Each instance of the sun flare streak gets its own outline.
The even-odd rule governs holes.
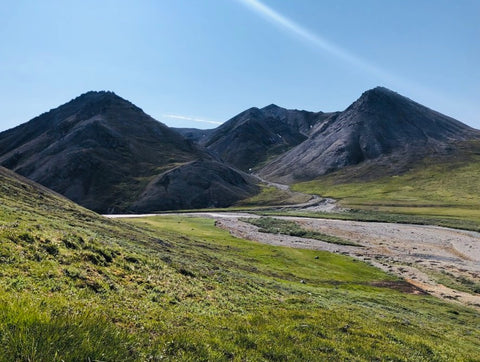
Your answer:
[[[445,95],[440,93],[436,90],[386,70],[363,58],[356,55],[328,40],[320,35],[309,30],[293,20],[281,14],[265,4],[260,0],[237,0],[237,1],[268,21],[293,36],[316,49],[323,52],[368,75],[375,78],[375,80],[385,86],[394,88],[397,92],[404,92],[426,103],[441,104],[452,109],[457,109],[460,103],[463,107],[472,108],[472,105],[466,103],[462,100],[456,99],[451,95]]]
[[[384,80],[392,82],[398,82],[395,76],[385,71],[363,59],[334,44],[323,37],[310,31],[299,24],[279,13],[258,0],[237,0],[261,16],[304,41],[325,52],[372,75]]]
[[[192,121],[194,122],[205,123],[213,124],[218,125],[223,123],[221,122],[213,121],[187,116],[172,114],[162,114],[162,117],[174,119]]]

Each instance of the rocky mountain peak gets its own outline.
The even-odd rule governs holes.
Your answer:
[[[351,105],[345,111],[352,110],[356,111],[379,112],[389,112],[393,109],[403,107],[408,104],[416,104],[415,102],[399,94],[384,87],[376,87],[366,91]]]
[[[131,110],[139,112],[143,112],[142,109],[136,106],[130,102],[122,98],[111,91],[89,91],[72,100],[59,108],[59,109],[66,108],[64,109],[74,113],[83,112],[88,114],[103,113],[114,110],[120,111],[127,110]]]
[[[478,137],[478,132],[458,121],[428,108],[384,87],[377,87],[365,92],[343,112],[334,115],[317,124],[307,140],[262,168],[261,175],[265,178],[283,182],[312,179],[348,166],[357,164],[370,160],[377,160],[394,165],[397,169],[404,168],[428,154],[445,152],[453,147],[452,143]]]
[[[266,106],[261,109],[262,111],[266,111],[268,112],[281,110],[285,111],[285,109],[281,107],[277,106],[277,105],[272,103],[272,104]]]
[[[271,104],[267,106],[260,109],[260,111],[263,115],[267,117],[283,119],[286,118],[291,111],[288,110],[284,108],[278,106],[274,104]]]

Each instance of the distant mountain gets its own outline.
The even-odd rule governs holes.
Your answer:
[[[369,161],[385,165],[393,169],[393,173],[400,171],[413,162],[427,155],[449,152],[456,142],[470,139],[478,136],[479,132],[458,121],[423,106],[386,88],[378,87],[363,93],[361,97],[344,111],[332,115],[315,125],[308,139],[266,165],[260,172],[261,176],[267,179],[288,183],[312,179],[345,167]]]
[[[147,115],[139,108],[111,92],[88,92],[63,105],[10,130],[0,133],[0,164],[49,188],[90,209],[99,212],[149,212],[173,209],[224,207],[260,192],[255,179],[244,172],[254,170],[263,178],[282,183],[291,183],[308,180],[343,169],[342,180],[362,175],[361,179],[378,177],[407,171],[416,162],[427,156],[431,159],[454,153],[458,142],[480,138],[480,132],[385,88],[378,87],[366,92],[343,112],[330,113],[289,110],[274,105],[246,110],[213,130],[171,129]]]
[[[251,108],[239,114],[215,129],[205,137],[197,138],[202,145],[228,163],[242,170],[247,171],[258,166],[264,162],[287,151],[291,148],[305,141],[314,125],[331,115],[329,113],[288,110],[272,104],[261,109]]]
[[[217,166],[217,183],[209,188],[210,193],[225,200],[239,200],[242,196],[254,194],[257,189],[249,177],[217,162],[203,149],[149,116],[136,106],[111,92],[88,92],[69,102],[13,129],[0,133],[0,164],[58,192],[83,206],[99,212],[128,212],[135,203],[135,211],[144,211],[138,205],[140,195],[145,209],[152,210],[147,204],[144,192],[152,180],[170,170],[190,169],[191,162],[198,161]],[[184,178],[183,205],[189,204],[188,197],[196,197],[188,188],[199,189],[198,176],[189,171],[180,175]],[[177,197],[170,195],[166,199],[163,194],[161,200],[149,200],[155,203],[157,210],[169,209],[172,204],[168,199]],[[243,180],[244,192],[230,191],[242,183],[230,184],[230,172]],[[205,207],[217,202],[206,198],[192,202],[199,207]],[[169,177],[174,184],[174,173]]]
[[[201,143],[208,139],[212,132],[213,134],[214,129],[207,129],[185,128],[174,128],[172,127],[173,130],[179,133],[185,138],[196,143]]]

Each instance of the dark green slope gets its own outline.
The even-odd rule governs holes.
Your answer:
[[[215,130],[213,129],[206,129],[186,128],[170,128],[172,129],[179,133],[187,139],[192,141],[196,143],[201,143]]]

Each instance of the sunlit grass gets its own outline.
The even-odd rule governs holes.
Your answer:
[[[116,221],[106,219],[46,192],[41,194],[29,184],[19,183],[0,173],[0,263],[0,361],[25,360],[69,361],[88,360],[114,361],[121,360],[365,360],[475,360],[480,346],[480,317],[477,311],[440,301],[430,296],[408,294],[395,289],[400,280],[369,265],[351,258],[318,251],[269,246],[233,237],[227,231],[216,228],[213,220],[172,216]]]
[[[480,224],[480,183],[478,179],[480,172],[480,156],[474,153],[467,153],[464,159],[448,160],[436,163],[433,159],[427,159],[423,163],[412,166],[412,170],[402,175],[385,177],[367,181],[354,180],[338,182],[337,174],[328,175],[317,180],[297,184],[292,188],[298,191],[330,197],[340,200],[341,205],[352,208],[378,212],[454,219],[464,221],[470,221]]]
[[[275,187],[262,185],[260,193],[256,195],[241,201],[237,203],[236,207],[240,206],[255,207],[267,207],[277,205],[291,205],[303,203],[307,202],[311,197],[311,196],[304,194],[285,190],[281,190]]]

